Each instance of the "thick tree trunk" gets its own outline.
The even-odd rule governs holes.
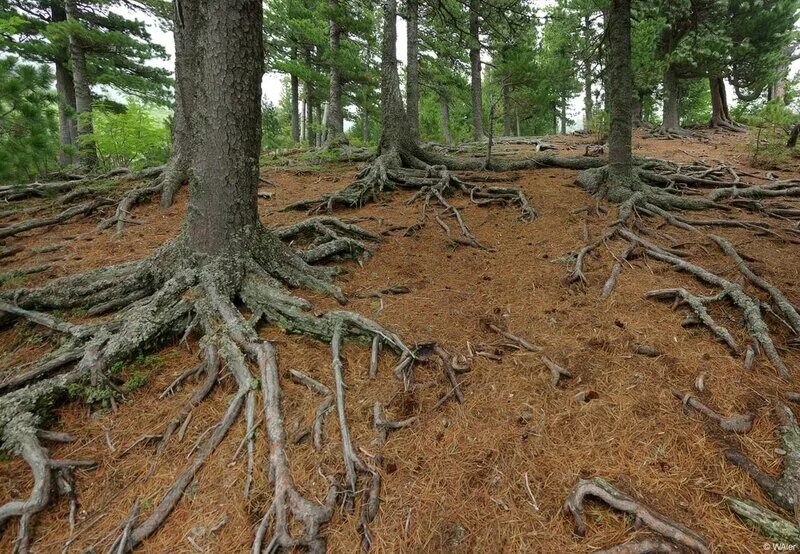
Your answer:
[[[379,149],[379,153],[388,153],[392,151],[401,151],[412,152],[417,149],[417,142],[414,136],[409,132],[410,126],[407,113],[403,104],[397,67],[396,44],[397,33],[396,28],[397,6],[396,0],[385,0],[384,7],[384,29],[381,48],[381,101],[382,129]]]
[[[73,115],[76,109],[74,85],[71,73],[63,62],[55,62],[56,89],[58,96],[60,150],[58,156],[59,163],[62,167],[70,165],[74,162],[73,154],[76,148],[77,130],[77,124]]]
[[[608,35],[610,43],[608,74],[610,86],[608,93],[611,120],[609,138],[609,162],[608,166],[609,174],[612,179],[628,180],[632,178],[632,152],[631,121],[633,89],[633,79],[631,61],[631,0],[611,0],[608,23]]]
[[[291,134],[293,143],[297,144],[300,140],[300,123],[299,100],[299,79],[297,75],[293,74],[290,76],[291,114]],[[297,50],[295,47],[292,52],[293,59],[297,59]]]
[[[680,127],[678,107],[679,103],[678,90],[678,81],[677,76],[673,68],[668,67],[664,74],[664,93],[662,123],[662,128],[666,130],[673,129],[679,129]]]
[[[330,144],[340,139],[343,133],[342,123],[343,119],[342,96],[342,83],[339,53],[341,38],[341,27],[339,21],[340,0],[329,0],[329,5],[332,13],[329,23],[329,46],[330,66],[329,97],[324,124],[325,132],[325,143]]]
[[[471,72],[471,98],[473,133],[473,139],[480,142],[484,137],[482,91],[481,58],[479,10],[479,0],[470,0],[469,7],[469,30],[471,42],[469,52]]]
[[[584,130],[590,129],[593,109],[592,89],[593,79],[591,68],[591,60],[587,58],[583,60],[584,101]],[[589,42],[589,38],[590,20],[589,16],[585,16],[583,29],[584,41],[587,45]]]
[[[503,136],[510,136],[513,132],[512,128],[513,124],[513,119],[511,101],[511,88],[506,78],[504,79],[502,85],[503,116]]]
[[[248,247],[248,239],[260,229],[257,208],[258,162],[261,137],[260,120],[260,87],[262,72],[262,9],[260,0],[214,0],[199,8],[195,2],[185,2],[180,6],[187,49],[193,52],[192,67],[196,85],[192,109],[186,115],[191,138],[191,161],[190,198],[183,233],[188,247],[193,251],[213,256],[234,256]]]
[[[84,48],[80,38],[76,32],[70,32],[69,40],[75,95],[80,162],[85,168],[90,169],[96,165],[97,157],[96,149],[92,136],[93,132],[92,113],[92,98]],[[79,21],[79,15],[76,0],[65,0],[65,7],[67,20]]]
[[[419,47],[418,28],[419,6],[418,0],[407,0],[407,65],[406,88],[406,106],[411,134],[415,140],[419,140],[419,113],[420,91],[419,74],[420,70],[419,61]]]
[[[449,106],[447,98],[442,96],[439,100],[440,118],[441,133],[445,144],[449,145],[453,143],[450,127]]]

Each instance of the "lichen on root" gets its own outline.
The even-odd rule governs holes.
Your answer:
[[[293,483],[284,446],[286,438],[281,405],[280,379],[273,345],[258,336],[256,326],[260,320],[290,332],[308,335],[331,343],[343,453],[348,481],[344,485],[345,494],[353,500],[361,489],[352,473],[354,468],[371,475],[370,482],[379,484],[378,471],[359,462],[344,417],[344,386],[340,345],[344,339],[381,344],[414,364],[417,355],[396,334],[355,312],[331,311],[318,316],[310,312],[311,303],[292,294],[286,286],[308,288],[347,301],[332,279],[337,269],[308,263],[347,258],[361,259],[370,252],[365,240],[378,238],[354,225],[330,218],[319,218],[271,231],[259,228],[241,237],[235,249],[225,255],[211,256],[193,251],[181,236],[141,261],[92,270],[85,273],[56,280],[40,288],[11,290],[0,295],[0,314],[5,325],[19,319],[47,327],[64,335],[62,346],[20,377],[0,383],[0,440],[4,448],[23,457],[34,472],[35,482],[30,498],[0,505],[0,525],[18,517],[20,521],[17,549],[27,551],[34,517],[49,504],[53,481],[74,497],[70,471],[85,462],[51,460],[38,437],[53,438],[53,434],[43,430],[42,409],[47,410],[70,385],[113,386],[107,375],[112,365],[156,348],[171,338],[199,333],[204,359],[205,382],[160,434],[159,453],[189,414],[214,387],[223,363],[236,380],[237,390],[216,427],[195,451],[186,467],[150,513],[139,518],[139,510],[133,509],[113,547],[116,552],[128,552],[161,527],[196,474],[246,409],[249,437],[254,427],[255,398],[260,381],[270,450],[269,471],[274,490],[272,506],[265,513],[253,551],[260,551],[262,540],[268,548],[304,546],[313,551],[325,550],[324,526],[333,514],[333,499],[342,486],[331,476],[331,493],[323,505],[302,497]],[[115,312],[102,321],[76,324],[60,319],[49,312],[77,306]],[[359,531],[369,540],[368,524],[376,513],[378,489],[373,486],[364,495]],[[249,312],[247,319],[235,303],[240,302]],[[294,250],[297,243],[309,244],[306,249]],[[299,533],[291,519],[301,522]],[[258,374],[251,373],[251,364],[258,368]],[[265,537],[271,524],[272,537]],[[291,247],[284,240],[296,241]]]

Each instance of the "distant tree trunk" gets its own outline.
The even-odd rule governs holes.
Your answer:
[[[561,134],[566,136],[567,132],[567,102],[566,98],[562,98],[560,104],[561,104],[560,109]]]
[[[519,115],[515,110],[516,130],[516,136],[521,136],[521,128]]]
[[[641,128],[645,126],[643,115],[643,103],[642,96],[637,93],[633,99],[632,106],[632,124],[634,128]]]
[[[72,64],[77,119],[78,139],[81,165],[87,169],[92,169],[96,165],[97,159],[95,144],[92,138],[93,131],[92,112],[92,97],[89,78],[84,49],[79,36],[72,31],[69,35],[69,41]],[[65,0],[65,7],[67,20],[79,21],[79,14],[75,0]]]
[[[512,110],[511,87],[507,79],[504,79],[502,85],[503,116],[503,136],[511,136],[512,132],[513,121]]]
[[[419,112],[420,92],[419,73],[420,69],[419,62],[419,47],[418,28],[419,6],[418,0],[407,0],[406,4],[407,10],[407,65],[406,88],[406,107],[411,132],[415,140],[419,140]]]
[[[299,101],[299,79],[297,75],[293,74],[290,77],[291,110],[291,134],[293,143],[297,144],[300,140],[300,124]],[[297,50],[295,47],[292,52],[293,61],[297,59]]]
[[[610,178],[623,181],[632,179],[632,128],[631,121],[633,90],[633,80],[631,60],[631,0],[611,0],[608,23],[608,34],[610,45],[608,73],[610,87],[607,94],[610,109],[609,156],[608,170]]]
[[[343,133],[342,122],[343,117],[342,100],[342,86],[341,69],[339,65],[339,52],[341,37],[341,27],[339,21],[340,0],[328,0],[332,14],[329,23],[329,52],[331,65],[330,70],[329,99],[324,122],[325,136],[325,144],[329,145],[340,139]]]
[[[709,80],[712,108],[712,114],[710,122],[710,127],[715,128],[723,128],[735,131],[741,131],[741,126],[732,119],[730,115],[725,87],[724,78],[717,76],[711,76]]]
[[[794,148],[800,135],[800,124],[795,124],[791,130],[790,136],[787,142],[786,146],[789,148]]]
[[[775,83],[772,84],[768,87],[767,94],[768,101],[776,101],[782,104],[785,104],[786,82],[783,78]]]
[[[552,133],[557,135],[558,131],[558,114],[559,116],[558,106],[556,101],[552,101],[550,104],[551,114],[552,118],[551,125]]]
[[[324,134],[324,124],[325,120],[323,116],[323,109],[322,104],[317,104],[314,109],[314,117],[317,127],[318,131],[315,136],[316,140],[315,143],[317,148],[321,148],[323,146]]]
[[[452,136],[450,130],[449,106],[447,98],[442,95],[439,100],[440,116],[440,123],[443,139],[445,144],[449,145],[453,143]]]
[[[55,63],[55,71],[56,87],[58,98],[60,150],[58,156],[59,164],[63,167],[74,163],[73,154],[76,148],[77,126],[74,116],[76,109],[74,84],[71,71],[67,67],[69,56],[67,52],[58,52]],[[56,1],[50,1],[51,21],[58,22],[66,20],[66,12],[63,5]]]
[[[469,7],[469,30],[471,42],[469,52],[471,71],[471,99],[473,130],[473,139],[479,141],[484,138],[482,90],[481,59],[479,9],[479,0],[470,0]]]
[[[77,131],[77,125],[73,115],[76,109],[75,104],[75,93],[72,75],[63,62],[55,62],[56,89],[58,96],[59,129],[60,147],[58,156],[59,164],[63,167],[74,163],[73,154],[76,147]]]
[[[304,118],[305,120],[306,140],[309,147],[314,147],[316,144],[313,116],[313,92],[310,84],[306,82],[304,87],[305,101],[305,113]]]
[[[195,101],[188,118],[191,141],[192,178],[190,182],[190,197],[184,232],[188,246],[196,251],[211,255],[228,255],[244,245],[244,238],[260,227],[257,209],[258,165],[253,161],[258,159],[260,144],[260,87],[262,67],[261,1],[215,0],[198,9],[195,2],[185,2],[182,12],[188,46],[199,55],[194,68],[198,86],[192,91]],[[230,17],[231,11],[235,11],[239,17]]]
[[[593,78],[591,68],[591,60],[587,57],[583,62],[584,99],[584,131],[590,128],[593,111],[592,84]],[[588,45],[589,39],[590,19],[588,15],[584,17],[584,26],[583,28],[584,40]]]
[[[678,109],[679,101],[678,81],[677,76],[673,68],[668,67],[664,74],[664,96],[663,105],[662,128],[666,130],[680,128],[679,115]]]

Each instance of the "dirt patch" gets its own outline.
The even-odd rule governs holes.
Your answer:
[[[500,361],[475,356],[470,372],[461,376],[466,400],[431,409],[450,386],[435,366],[418,370],[416,380],[424,385],[412,395],[400,395],[389,354],[382,357],[377,380],[368,379],[369,350],[352,344],[345,349],[350,421],[355,445],[366,458],[378,454],[371,412],[375,399],[386,405],[390,419],[420,416],[417,425],[391,434],[383,449],[381,511],[372,526],[376,551],[588,552],[626,540],[634,534],[625,518],[598,504],[589,510],[587,538],[576,537],[561,506],[578,477],[599,475],[704,536],[718,553],[758,550],[765,540],[745,527],[722,503],[723,494],[737,494],[770,504],[748,477],[724,461],[721,451],[728,440],[695,413],[685,411],[669,390],[672,385],[688,392],[700,372],[706,372],[705,391],[697,395],[723,414],[749,411],[756,416],[753,431],[741,437],[742,447],[767,472],[779,470],[770,397],[786,388],[763,356],[749,373],[704,328],[682,329],[683,311],[643,297],[648,290],[679,286],[704,294],[706,287],[657,261],[638,259],[626,265],[609,300],[598,297],[623,242],[612,242],[586,262],[587,287],[567,286],[565,256],[582,247],[583,215],[570,212],[593,201],[574,184],[575,172],[555,168],[520,173],[517,182],[540,215],[533,223],[518,222],[515,208],[479,208],[462,198],[454,199],[477,237],[496,251],[451,246],[439,227],[431,224],[413,237],[385,236],[371,259],[342,278],[340,284],[351,299],[350,309],[368,315],[410,340],[435,340],[457,353],[506,342],[479,322],[487,314],[507,314],[508,330],[543,347],[546,355],[573,374],[554,388],[538,353],[503,349]],[[133,502],[139,498],[145,511],[155,505],[185,464],[195,442],[219,419],[236,387],[228,377],[194,413],[183,441],[173,441],[160,459],[145,442],[121,454],[141,436],[158,432],[191,393],[193,382],[161,401],[157,396],[181,371],[197,363],[197,344],[176,344],[159,353],[145,380],[117,409],[91,413],[75,402],[63,405],[53,426],[77,434],[77,442],[51,448],[53,457],[97,460],[99,468],[79,473],[77,483],[81,505],[70,551],[109,545]],[[246,551],[272,491],[266,472],[267,441],[258,433],[254,494],[244,502],[244,458],[232,458],[245,432],[240,423],[210,459],[163,528],[143,545],[144,552],[195,552]],[[122,236],[91,230],[103,214],[26,234],[6,244],[26,246],[27,251],[1,261],[6,269],[49,263],[52,269],[14,284],[28,286],[81,270],[144,256],[178,232],[186,205],[185,189],[169,211],[160,211],[155,200],[135,210],[141,225],[128,225]],[[277,346],[284,390],[283,406],[289,434],[310,424],[320,397],[289,380],[287,370],[296,368],[332,387],[328,345],[265,328],[261,332]],[[275,198],[259,202],[267,226],[298,220],[302,214],[274,212],[275,207],[342,187],[355,172],[354,166],[338,166],[329,171],[268,167],[263,173]],[[793,299],[800,298],[800,280],[797,247],[739,229],[716,230],[757,260],[752,266]],[[764,173],[747,167],[746,136],[717,134],[711,143],[636,139],[636,153],[680,161],[726,161],[745,172]],[[328,483],[322,476],[343,471],[335,415],[327,415],[324,451],[317,453],[307,441],[288,448],[293,475],[302,493],[321,501]],[[342,213],[374,231],[417,222],[419,206],[404,204],[410,194],[398,193],[381,203]],[[33,547],[38,552],[60,552],[69,537],[67,503],[62,499],[37,518]],[[18,326],[0,333],[0,367],[7,368],[42,355],[49,341],[29,340],[35,330]],[[691,258],[735,281],[735,267],[713,244],[681,230],[669,230]],[[26,496],[32,481],[27,467],[16,458],[0,463],[0,502]],[[337,512],[327,532],[332,553],[358,550],[357,517]],[[586,137],[549,137],[566,154],[582,155]],[[394,285],[408,286],[409,294],[360,299],[356,294]],[[718,311],[741,344],[748,343],[734,312]],[[588,217],[589,236],[598,237],[613,215]],[[663,354],[652,358],[632,353],[633,343],[650,344]],[[321,310],[337,307],[332,300],[299,290]],[[796,371],[800,355],[792,349],[781,352],[788,367]],[[0,549],[9,551],[16,523],[2,535]],[[64,242],[56,253],[32,254],[31,249]],[[786,346],[789,335],[775,326],[777,343]],[[587,403],[574,397],[589,389],[595,393]]]

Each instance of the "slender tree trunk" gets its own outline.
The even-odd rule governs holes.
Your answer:
[[[59,129],[60,145],[58,159],[61,166],[68,166],[74,162],[73,155],[76,148],[77,128],[76,122],[73,116],[75,112],[75,94],[72,74],[62,62],[55,62],[56,89],[58,96]]]
[[[305,83],[305,119],[306,139],[309,147],[314,147],[316,143],[313,118],[313,93],[310,83]]]
[[[590,129],[593,109],[592,89],[593,79],[591,68],[591,60],[587,58],[583,60],[584,101],[584,130]],[[589,44],[589,39],[590,19],[588,15],[584,17],[584,26],[583,31],[585,44]]]
[[[330,72],[329,99],[324,122],[325,134],[325,144],[332,144],[332,142],[340,139],[343,133],[342,122],[343,118],[342,99],[342,82],[339,55],[341,36],[341,27],[339,21],[340,15],[340,0],[329,0],[329,5],[332,13],[329,23],[329,38]]]
[[[317,127],[320,131],[316,133],[316,147],[320,149],[323,145],[324,137],[324,124],[325,120],[323,116],[323,109],[321,104],[316,104],[314,111],[314,116]]]
[[[511,102],[511,88],[506,78],[504,79],[502,85],[503,115],[503,136],[510,136],[512,133],[513,119]]]
[[[293,143],[297,144],[300,140],[300,124],[299,101],[299,79],[297,75],[293,74],[290,77],[291,111],[291,134]],[[297,49],[293,47],[292,54],[292,59],[297,60]]]
[[[96,149],[92,136],[93,132],[92,111],[92,98],[84,48],[80,38],[75,32],[70,32],[69,41],[75,92],[76,113],[77,117],[78,140],[80,152],[80,162],[85,168],[90,169],[96,165],[97,159]],[[65,0],[65,7],[67,20],[80,21],[76,0]]]
[[[445,144],[449,145],[453,143],[452,136],[450,130],[450,126],[449,105],[446,97],[442,96],[439,100],[441,133]]]
[[[662,128],[666,130],[673,129],[679,129],[680,127],[678,107],[679,103],[678,81],[677,76],[673,68],[668,67],[664,74],[664,96],[663,105]]]
[[[633,79],[631,61],[631,0],[611,0],[608,23],[608,36],[610,40],[608,75],[611,86],[608,93],[611,117],[609,139],[609,176],[613,179],[627,180],[632,178],[632,132],[631,121],[633,89]]]
[[[519,115],[515,110],[516,130],[516,136],[521,136],[521,127]]]
[[[567,117],[566,113],[567,111],[567,102],[566,98],[562,98],[561,101],[560,121],[561,123],[561,134],[566,136],[567,130]]]
[[[479,10],[479,0],[470,0],[469,7],[469,29],[471,45],[469,51],[471,71],[471,99],[473,130],[473,139],[477,141],[484,139],[482,91],[481,58]]]
[[[418,0],[407,0],[406,4],[407,10],[407,65],[406,88],[406,106],[411,133],[415,140],[419,140],[419,113],[420,91],[419,74],[420,70],[419,61],[419,47],[418,28],[419,6]]]
[[[197,85],[194,91],[194,104],[187,117],[191,140],[191,160],[190,199],[183,233],[187,244],[193,251],[214,256],[229,255],[248,247],[248,240],[260,227],[257,210],[258,161],[261,137],[260,118],[260,85],[262,73],[262,8],[260,0],[208,0],[204,2],[182,2],[180,8],[187,46],[194,54],[193,67]]]
[[[632,124],[634,128],[641,128],[645,126],[643,116],[643,103],[641,95],[637,94],[633,99],[632,106]]]

